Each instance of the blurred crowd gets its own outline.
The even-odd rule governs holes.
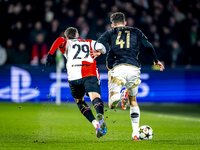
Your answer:
[[[0,61],[1,65],[6,64],[29,64],[33,66],[42,65],[45,63],[46,55],[55,39],[59,36],[64,36],[63,33],[67,27],[72,26],[78,28],[79,32],[81,38],[97,40],[104,31],[111,29],[109,17],[113,13],[119,11],[123,12],[126,16],[127,25],[140,28],[153,45],[157,53],[159,60],[163,61],[165,65],[174,68],[178,65],[183,65],[189,68],[193,65],[200,65],[200,39],[200,0],[194,0],[190,1],[186,0],[0,0]],[[139,57],[143,65],[152,65],[152,60],[149,54],[142,47]],[[98,64],[105,64],[105,56],[97,61]],[[1,62],[5,59],[5,63]]]

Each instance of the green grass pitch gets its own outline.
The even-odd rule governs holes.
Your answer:
[[[54,104],[46,103],[35,104],[29,103],[16,104],[14,103],[0,103],[0,149],[10,149],[8,150],[23,149],[29,150],[36,149],[45,149],[68,150],[89,150],[87,149],[96,150],[141,150],[163,150],[167,149],[172,150],[194,150],[200,149],[200,105],[163,105],[159,104],[153,105],[142,105],[139,103],[141,112],[140,125],[148,125],[152,127],[154,132],[153,140],[146,141],[132,142],[131,137],[132,129],[129,114],[129,109],[124,111],[119,107],[114,110],[109,110],[106,103],[105,106],[105,112],[104,116],[108,130],[106,135],[98,139],[95,134],[95,130],[92,124],[88,122],[80,112],[75,103],[66,103],[59,106]],[[96,113],[91,103],[88,105],[92,108],[92,112],[96,115]]]

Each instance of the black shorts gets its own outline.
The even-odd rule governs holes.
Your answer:
[[[71,95],[75,98],[79,99],[83,97],[85,94],[86,93],[91,92],[95,92],[101,95],[100,81],[97,77],[93,76],[88,76],[90,77],[87,77],[76,80],[69,81],[70,91],[71,89]]]

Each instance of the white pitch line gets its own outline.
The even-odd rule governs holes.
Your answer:
[[[178,120],[189,121],[200,122],[200,119],[196,118],[180,117],[176,116],[164,115],[158,115],[158,117],[163,118],[173,119]]]

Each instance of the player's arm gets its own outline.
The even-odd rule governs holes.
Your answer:
[[[100,43],[99,43],[96,41],[92,41],[92,50],[93,50],[91,54],[91,55],[94,59],[102,54],[105,54],[106,53],[106,49],[104,45]]]
[[[154,65],[159,66],[160,67],[160,71],[163,71],[164,67],[162,63],[158,60],[155,50],[153,46],[148,40],[144,34],[142,34],[141,38],[141,42],[144,46],[153,59],[154,61]]]
[[[106,52],[106,45],[109,41],[109,32],[107,31],[103,33],[97,41],[94,47],[94,50],[98,50],[99,47],[103,47],[101,48],[100,48],[102,52],[102,54],[105,54]],[[99,45],[101,44],[104,46]]]
[[[50,51],[49,51],[47,56],[46,61],[45,67],[49,65],[48,64],[50,65],[50,68],[53,61],[52,56],[55,52],[57,49],[58,47],[60,51],[64,54],[64,50],[65,52],[64,48],[66,44],[66,39],[62,37],[58,37],[54,42],[51,47]]]
[[[144,39],[140,42],[144,45],[144,46],[153,59],[156,64],[158,61],[158,60],[155,50],[153,46],[148,40]]]

